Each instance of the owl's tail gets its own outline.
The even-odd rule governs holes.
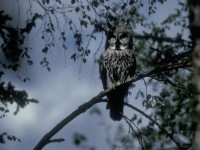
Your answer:
[[[113,119],[115,121],[120,121],[122,119],[123,109],[123,99],[116,98],[114,99],[109,99],[109,105],[108,103],[110,111],[110,115],[111,119]]]
[[[124,88],[122,89],[123,88],[118,89],[120,88],[116,89],[115,90],[110,92],[108,95],[108,99],[109,99],[108,103],[107,108],[110,109],[110,115],[111,119],[113,119],[115,121],[120,121],[122,119],[123,115],[124,100],[127,95],[128,91],[129,90],[125,88],[124,90]]]

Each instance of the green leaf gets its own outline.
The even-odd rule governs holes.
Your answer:
[[[86,49],[85,51],[85,55],[88,56],[90,53],[91,52],[90,49]]]
[[[83,63],[86,63],[87,62],[86,58],[84,58],[82,59]]]
[[[47,67],[47,69],[50,73],[51,70],[50,67]]]
[[[42,49],[42,52],[46,54],[48,51],[48,47],[46,47]]]
[[[75,9],[76,12],[79,12],[80,10],[79,6],[78,8],[77,6]]]
[[[81,20],[80,23],[80,25],[84,25],[87,29],[87,26],[88,22],[84,20]]]
[[[87,7],[87,11],[90,11],[91,10],[89,5],[87,5],[86,9]]]
[[[121,7],[122,11],[123,10],[126,8],[127,4],[128,3],[124,3]]]
[[[133,5],[135,2],[135,0],[130,0],[129,3],[129,5]]]
[[[99,4],[100,3],[96,0],[93,0],[92,3],[93,6],[97,8]]]
[[[72,53],[71,60],[72,58],[75,62],[77,58],[77,54],[75,52],[73,55]]]
[[[71,4],[75,4],[75,0],[71,0]]]
[[[79,146],[80,145],[85,141],[87,140],[86,136],[82,134],[78,133],[74,133],[73,137],[73,141],[75,145]]]
[[[57,1],[60,5],[61,4],[61,0],[56,0],[56,3]]]
[[[149,94],[147,94],[147,98],[146,96],[147,100],[151,100],[150,99],[152,96]]]

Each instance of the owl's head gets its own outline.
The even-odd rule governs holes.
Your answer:
[[[129,29],[123,26],[118,26],[114,28],[108,32],[106,44],[106,48],[112,49],[113,50],[117,50],[132,49],[132,37],[130,31],[131,30],[127,30]]]

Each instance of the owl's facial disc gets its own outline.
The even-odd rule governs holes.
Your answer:
[[[126,44],[121,43],[120,40],[118,40],[114,43],[110,43],[110,44],[109,48],[113,50],[123,50],[128,48],[128,45]]]
[[[129,40],[128,33],[125,32],[121,33],[117,32],[113,34],[112,34],[109,41],[109,48],[113,50],[120,50],[118,51],[122,50],[127,49],[129,44]]]

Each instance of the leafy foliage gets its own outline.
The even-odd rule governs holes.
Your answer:
[[[20,63],[22,59],[26,59],[27,64],[30,65],[33,63],[28,53],[29,48],[23,46],[25,38],[26,37],[22,34],[24,30],[20,29],[14,28],[8,25],[8,21],[11,21],[12,19],[10,16],[3,11],[0,11],[0,36],[2,39],[1,49],[2,51],[0,57],[0,110],[0,119],[4,118],[9,111],[8,106],[9,102],[11,104],[16,103],[17,105],[16,111],[14,112],[15,116],[18,112],[20,108],[24,108],[25,106],[31,102],[38,103],[38,100],[28,98],[28,93],[25,91],[16,90],[13,84],[9,82],[10,83],[3,82],[2,80],[3,76],[5,76],[7,72],[7,70],[11,70],[12,72],[16,72],[20,67]],[[5,143],[5,138],[6,136],[7,140],[14,141],[21,141],[16,136],[10,135],[5,132],[4,133],[0,133],[0,143]],[[27,78],[24,78],[23,81],[25,82],[31,79]],[[28,25],[31,31],[31,26],[27,24],[27,27]]]
[[[20,66],[20,62],[22,58],[26,58],[29,65],[32,65],[33,62],[30,60],[30,56],[28,54],[28,48],[24,47],[23,46],[25,36],[22,34],[22,30],[16,29],[9,26],[7,22],[12,19],[11,18],[10,16],[4,13],[4,11],[0,11],[0,17],[1,21],[0,26],[0,37],[1,35],[3,41],[1,45],[2,53],[3,51],[3,57],[1,54],[0,67],[0,80],[6,73],[7,68],[8,70],[17,71]],[[11,83],[6,84],[5,82],[1,82],[0,85],[0,100],[2,104],[6,106],[6,103],[11,103],[15,102],[17,103],[19,107],[23,107],[29,102],[36,102],[36,100],[32,99],[28,99],[28,94],[24,91],[16,91]],[[29,78],[25,79],[23,80],[25,81]]]
[[[29,100],[28,95],[26,91],[21,91],[15,90],[14,86],[9,82],[6,86],[5,83],[1,83],[0,88],[0,96],[1,100],[0,98],[2,104],[6,107],[7,103],[13,104],[15,102],[17,105],[17,109],[15,113],[13,114],[17,114],[17,111],[18,113],[20,107],[22,108],[26,106],[28,103],[33,102],[37,103],[38,101],[34,99],[30,99]]]

